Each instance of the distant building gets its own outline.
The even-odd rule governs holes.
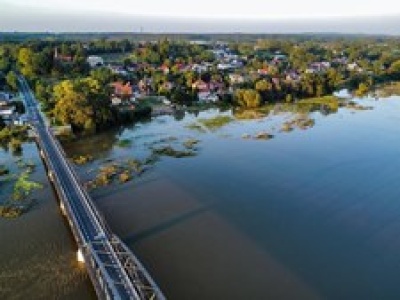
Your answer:
[[[108,67],[114,75],[115,74],[121,75],[123,76],[127,76],[128,74],[128,73],[124,68],[122,65],[109,65]]]
[[[10,119],[13,115],[15,111],[15,107],[14,105],[10,103],[11,96],[7,93],[1,92],[0,95],[0,116],[1,116],[5,119]]]
[[[233,85],[237,84],[241,84],[245,82],[245,80],[244,76],[240,74],[233,73],[228,75],[230,83]]]
[[[54,51],[54,60],[62,61],[67,62],[72,62],[73,60],[73,56],[69,55],[63,55],[58,53],[58,48],[56,47]]]
[[[214,94],[215,93],[205,92],[199,92],[198,95],[198,100],[201,102],[217,102],[219,99],[218,95]]]
[[[9,106],[0,106],[0,116],[1,116],[5,119],[11,119],[15,112],[15,106],[11,106],[11,105]]]
[[[210,89],[208,84],[204,81],[200,79],[196,81],[192,84],[192,89],[196,89],[200,92],[210,92]]]
[[[92,68],[99,67],[104,65],[104,61],[102,57],[98,56],[88,56],[87,58],[87,62],[90,66]]]
[[[129,82],[124,84],[125,83],[119,82],[115,82],[110,85],[114,88],[114,90],[111,99],[111,103],[113,106],[117,106],[123,104],[121,103],[125,102],[129,103],[135,100],[135,98],[133,95],[133,87]]]

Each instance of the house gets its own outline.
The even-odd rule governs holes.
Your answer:
[[[151,90],[151,88],[152,80],[149,78],[144,78],[140,80],[138,84],[139,91],[142,93],[148,94]]]
[[[230,70],[235,69],[235,66],[230,63],[220,63],[217,65],[217,69],[221,71]]]
[[[278,62],[287,60],[287,56],[283,54],[275,54],[273,60]],[[276,53],[278,53],[277,51]]]
[[[180,72],[184,71],[188,71],[190,68],[191,67],[182,63],[177,63],[174,65],[174,69],[180,71]]]
[[[99,67],[104,65],[104,59],[98,56],[88,56],[87,58],[87,62],[90,66],[92,68]]]
[[[161,65],[159,69],[166,75],[170,73],[170,68],[166,65]]]
[[[209,92],[199,92],[198,94],[198,98],[200,102],[216,102],[220,99],[219,98],[216,94]]]
[[[211,50],[212,54],[213,53],[215,58],[218,59],[223,59],[225,57],[226,53],[225,51],[220,49],[215,49],[217,50]]]
[[[114,88],[113,94],[114,98],[111,99],[114,99],[115,97],[120,98],[129,99],[132,97],[133,93],[133,88],[130,82],[124,84],[121,82],[115,82],[110,85]]]
[[[192,84],[192,89],[195,89],[199,91],[200,92],[210,92],[210,90],[209,85],[205,82],[202,80],[200,79],[196,81]]]
[[[122,101],[123,100],[119,97],[115,96],[113,98],[112,96],[111,102],[113,106],[117,106],[121,105]]]
[[[54,60],[56,60],[66,62],[72,62],[73,60],[73,56],[71,55],[63,55],[58,53],[58,48],[56,47],[54,51]]]
[[[6,105],[8,106],[0,106],[0,116],[4,118],[5,119],[11,119],[15,112],[15,106],[11,105]]]
[[[257,71],[258,74],[264,76],[269,74],[269,69],[266,67],[259,69]]]
[[[274,78],[273,76],[272,81],[275,86],[279,86],[281,82],[280,79],[281,78],[275,77]]]
[[[299,73],[293,70],[291,71],[286,72],[286,77],[284,78],[288,81],[299,81],[301,79],[300,74],[297,74]]]
[[[306,73],[319,73],[324,72],[331,67],[331,63],[329,62],[323,61],[321,62],[317,62],[311,63],[307,69],[306,68]]]
[[[356,63],[349,63],[348,65],[347,63],[347,69],[350,71],[361,72],[364,70]]]
[[[115,74],[121,75],[123,76],[127,76],[128,74],[128,73],[124,68],[123,66],[119,65],[109,65],[108,67],[114,75]]]
[[[208,89],[211,91],[219,92],[224,90],[225,88],[225,83],[221,81],[216,80],[212,80],[208,85]]]
[[[241,84],[245,82],[245,79],[243,75],[234,73],[232,73],[228,75],[229,80],[231,85]]]
[[[162,85],[162,89],[166,90],[171,91],[174,86],[174,84],[173,83],[169,81],[165,81]]]
[[[200,73],[207,72],[208,71],[208,67],[204,65],[200,64],[193,64],[192,67],[192,71],[194,71],[198,73]]]
[[[347,59],[346,57],[341,57],[333,59],[333,61],[332,62],[338,65],[346,65],[348,60]]]

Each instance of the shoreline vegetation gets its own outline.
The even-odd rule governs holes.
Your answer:
[[[21,154],[22,150],[22,143],[28,141],[28,126],[22,125],[7,125],[0,128],[0,146],[7,150],[10,150],[14,154]]]
[[[34,163],[30,161],[25,161],[22,159],[18,159],[16,163],[19,169],[22,169],[21,173],[17,176],[13,175],[8,172],[5,180],[9,182],[13,182],[13,191],[11,196],[0,204],[0,217],[9,218],[15,218],[19,217],[30,210],[35,204],[36,200],[31,197],[32,193],[37,189],[41,189],[43,187],[42,184],[32,181],[30,177],[36,167]]]
[[[275,104],[294,103],[301,109],[309,110],[311,106],[316,106],[315,98],[332,95],[335,90],[347,88],[357,96],[364,96],[385,83],[400,80],[400,45],[397,39],[389,37],[342,38],[337,36],[311,36],[306,39],[301,35],[277,36],[261,35],[257,38],[251,35],[244,35],[234,42],[231,38],[222,41],[216,40],[213,35],[203,35],[200,43],[195,43],[182,34],[182,38],[164,36],[154,41],[138,41],[134,35],[125,39],[114,39],[115,34],[106,34],[104,38],[94,34],[81,39],[80,35],[71,35],[68,41],[60,39],[46,40],[37,35],[30,40],[23,37],[12,42],[5,42],[0,45],[1,60],[0,69],[3,84],[6,89],[16,92],[18,88],[14,69],[24,75],[30,83],[43,111],[54,126],[70,126],[74,134],[91,134],[143,118],[150,118],[153,109],[155,114],[176,114],[179,107],[185,110],[215,102],[238,110],[237,117],[245,119],[261,117],[263,113],[260,109],[256,115],[247,110]],[[326,109],[337,110],[336,104],[323,100]],[[19,145],[13,140],[10,145],[18,151]],[[97,63],[92,65],[93,57]]]
[[[159,139],[147,144],[147,148],[149,152],[148,156],[142,159],[132,158],[121,160],[115,159],[103,161],[95,167],[87,170],[87,174],[93,174],[89,180],[85,183],[85,187],[89,190],[93,190],[115,184],[124,184],[134,180],[140,177],[146,172],[150,170],[162,157],[181,158],[195,157],[198,153],[200,140],[192,138],[188,138],[181,140],[173,136]],[[90,164],[96,160],[90,155],[77,155],[71,160],[78,166],[82,166]],[[131,139],[124,139],[124,148],[132,145]],[[120,141],[115,144],[116,147],[120,147]]]

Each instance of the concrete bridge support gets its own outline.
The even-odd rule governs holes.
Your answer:
[[[77,261],[81,263],[85,263],[85,261],[82,250],[80,247],[77,251]]]

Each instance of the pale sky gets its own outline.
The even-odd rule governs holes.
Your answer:
[[[393,0],[336,0],[332,1],[312,0],[225,0],[221,1],[213,0],[188,1],[183,0],[0,0],[0,31],[131,31],[145,26],[145,31],[194,32],[227,32],[231,31],[252,32],[263,32],[270,29],[271,32],[324,31],[336,32],[393,33],[398,34],[400,30],[397,21],[400,14],[400,4]]]
[[[7,3],[11,5],[25,7],[42,8],[62,12],[74,11],[101,12],[113,12],[136,15],[186,17],[191,16],[199,17],[258,18],[303,18],[333,16],[354,16],[391,15],[394,13],[400,13],[400,6],[397,1],[391,0],[337,0],[333,1],[311,0],[246,0],[242,1],[236,0],[222,0],[224,1],[210,0],[191,1],[183,0],[64,0],[0,0],[0,4]]]

